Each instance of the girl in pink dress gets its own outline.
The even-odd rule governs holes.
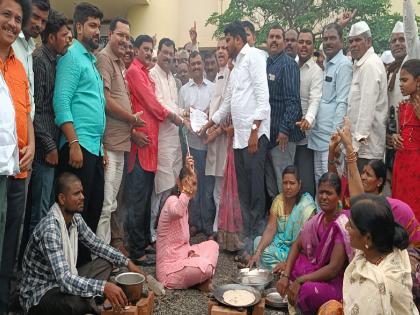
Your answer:
[[[172,289],[186,289],[197,285],[200,290],[209,291],[212,289],[212,279],[214,275],[218,258],[219,248],[218,244],[214,241],[210,240],[194,245],[190,245],[189,241],[190,237],[188,221],[188,205],[190,200],[197,191],[197,179],[194,170],[194,162],[192,156],[187,156],[184,168],[181,171],[174,192],[166,201],[162,209],[158,220],[156,250],[156,271],[157,279],[164,284],[165,287]]]

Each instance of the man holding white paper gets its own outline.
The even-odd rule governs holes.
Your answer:
[[[197,133],[208,121],[208,114],[210,102],[214,92],[214,83],[204,78],[204,63],[199,53],[193,50],[189,58],[189,65],[190,75],[192,79],[180,89],[179,106],[186,109],[190,114],[190,121],[187,134],[189,150],[195,161],[195,165],[198,181],[198,193],[195,195],[190,204],[190,230],[192,235],[198,232],[204,233],[209,239],[213,239],[213,226],[216,208],[213,197],[214,177],[205,175],[205,171],[207,151],[207,146]]]

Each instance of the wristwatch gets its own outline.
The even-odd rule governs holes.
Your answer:
[[[255,124],[252,124],[251,130],[253,131],[258,130],[258,128],[257,124],[253,123]]]

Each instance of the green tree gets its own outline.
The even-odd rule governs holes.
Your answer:
[[[335,21],[342,11],[357,9],[357,15],[349,24],[362,20],[367,22],[371,28],[374,46],[377,52],[381,52],[389,48],[389,38],[395,22],[403,18],[398,14],[391,14],[390,9],[390,0],[322,0],[322,2],[318,0],[231,0],[229,7],[221,14],[215,12],[207,19],[207,24],[211,24],[217,27],[216,31],[214,35],[219,36],[223,33],[223,29],[225,25],[233,21],[238,20],[247,19],[255,24],[257,31],[257,42],[260,44],[264,42],[269,28],[272,24],[279,23],[284,29],[293,28],[299,29],[306,28],[313,29],[319,39],[321,30],[327,23]],[[351,25],[347,25],[347,32],[350,26]]]

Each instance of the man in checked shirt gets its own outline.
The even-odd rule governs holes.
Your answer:
[[[86,224],[81,215],[84,207],[83,187],[78,177],[71,173],[65,172],[60,175],[57,181],[57,188],[56,203],[52,206],[47,216],[42,219],[35,229],[28,244],[24,256],[22,270],[22,279],[20,301],[25,311],[31,315],[49,315],[64,314],[81,315],[89,313],[97,313],[95,305],[92,298],[96,296],[106,296],[115,310],[128,304],[127,298],[121,288],[112,283],[107,281],[113,265],[121,267],[126,266],[130,272],[144,273],[143,271],[119,252],[99,239]],[[98,258],[76,269],[77,255],[77,245],[79,240]]]

